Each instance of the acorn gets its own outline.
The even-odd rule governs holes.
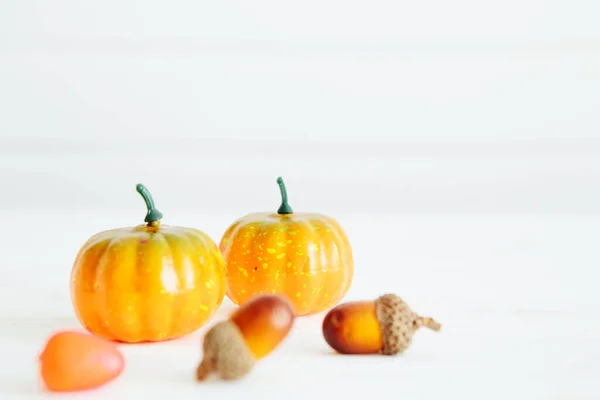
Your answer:
[[[398,296],[394,294],[385,294],[373,301],[360,301],[343,303],[333,308],[326,314],[322,326],[323,335],[326,341],[333,349],[342,354],[371,354],[394,355],[403,353],[410,346],[414,333],[423,326],[436,331],[441,330],[441,325],[431,318],[421,317],[411,310],[407,304]]]
[[[241,307],[227,320],[216,324],[205,335],[203,342],[203,358],[196,371],[196,377],[198,381],[203,381],[212,375],[216,375],[223,380],[237,380],[248,374],[253,368],[257,361],[265,357],[274,351],[288,335],[292,327],[295,317],[295,313],[290,303],[283,297],[279,295],[259,295]]]

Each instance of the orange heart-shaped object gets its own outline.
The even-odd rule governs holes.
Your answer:
[[[47,342],[39,357],[40,365],[40,375],[46,387],[52,391],[78,391],[98,387],[114,379],[122,373],[125,364],[123,356],[115,343],[100,338],[86,333],[67,331],[61,331],[52,335]]]

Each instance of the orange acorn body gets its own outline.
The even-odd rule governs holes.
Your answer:
[[[241,307],[227,320],[214,325],[205,335],[203,345],[203,358],[196,371],[196,376],[199,381],[207,379],[211,374],[215,374],[224,380],[232,380],[241,378],[251,371],[256,361],[260,360],[276,349],[289,333],[294,321],[295,315],[291,305],[285,298],[277,295],[263,295],[254,298]]]
[[[341,353],[356,354],[369,354],[376,353],[383,347],[383,341],[381,329],[376,313],[376,306],[374,301],[361,301],[359,302],[350,302],[341,304],[331,310],[326,316],[323,323],[323,331],[326,341],[337,351]]]
[[[196,330],[210,320],[223,300],[226,288],[225,269],[221,254],[215,242],[200,230],[184,227],[160,225],[162,214],[154,208],[154,204],[146,188],[139,184],[137,188],[148,206],[147,223],[133,227],[115,229],[99,233],[90,238],[79,251],[71,273],[71,297],[76,315],[84,327],[100,337],[129,343],[167,340],[183,336]]]
[[[393,355],[402,353],[410,346],[414,333],[422,326],[438,331],[442,327],[432,319],[418,316],[398,296],[391,294],[380,296],[376,301],[366,301],[350,302],[339,305],[328,312],[323,320],[322,329],[325,340],[336,351],[343,354],[374,354]]]
[[[121,374],[124,368],[124,358],[115,344],[89,334],[76,332],[63,331],[52,335],[45,345],[39,357],[41,379],[48,390],[61,392],[68,391],[77,391],[95,388],[105,384],[113,380]]]
[[[287,202],[287,192],[280,177],[278,181],[282,197],[282,204],[277,213],[252,213],[238,220],[227,229],[220,242],[220,246],[227,269],[227,295],[235,304],[242,305],[255,295],[272,293],[285,295],[293,305],[298,315],[318,313],[335,305],[344,297],[352,282],[354,270],[352,251],[346,235],[338,223],[332,218],[321,214],[307,213],[294,213]]]

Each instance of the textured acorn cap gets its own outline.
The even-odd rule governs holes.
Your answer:
[[[403,353],[410,345],[414,334],[421,326],[425,326],[430,329],[437,331],[441,330],[441,325],[432,319],[421,317],[411,310],[405,302],[398,296],[394,294],[386,294],[375,300],[376,308],[376,313],[382,334],[383,344],[380,354],[387,355],[393,355]]]
[[[196,371],[196,377],[198,381],[204,381],[212,374],[216,374],[220,378],[224,380],[233,380],[241,378],[250,372],[255,363],[255,359],[245,342],[242,334],[237,326],[232,322],[228,320],[214,325],[206,334],[204,338],[203,347],[204,352],[203,358]]]

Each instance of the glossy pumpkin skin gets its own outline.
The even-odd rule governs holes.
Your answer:
[[[129,343],[168,340],[186,335],[196,330],[211,319],[225,296],[226,281],[224,263],[217,245],[209,236],[197,229],[160,224],[161,213],[156,210],[149,194],[141,184],[138,189],[148,204],[147,224],[101,232],[91,237],[78,252],[71,274],[71,298],[77,318],[86,329],[100,337]]]
[[[271,293],[285,295],[295,308],[296,316],[317,313],[336,305],[344,296],[351,285],[354,269],[352,251],[346,235],[338,223],[332,218],[321,214],[309,213],[253,213],[238,220],[227,229],[220,242],[220,247],[227,269],[227,295],[234,303],[242,305],[255,295]]]

